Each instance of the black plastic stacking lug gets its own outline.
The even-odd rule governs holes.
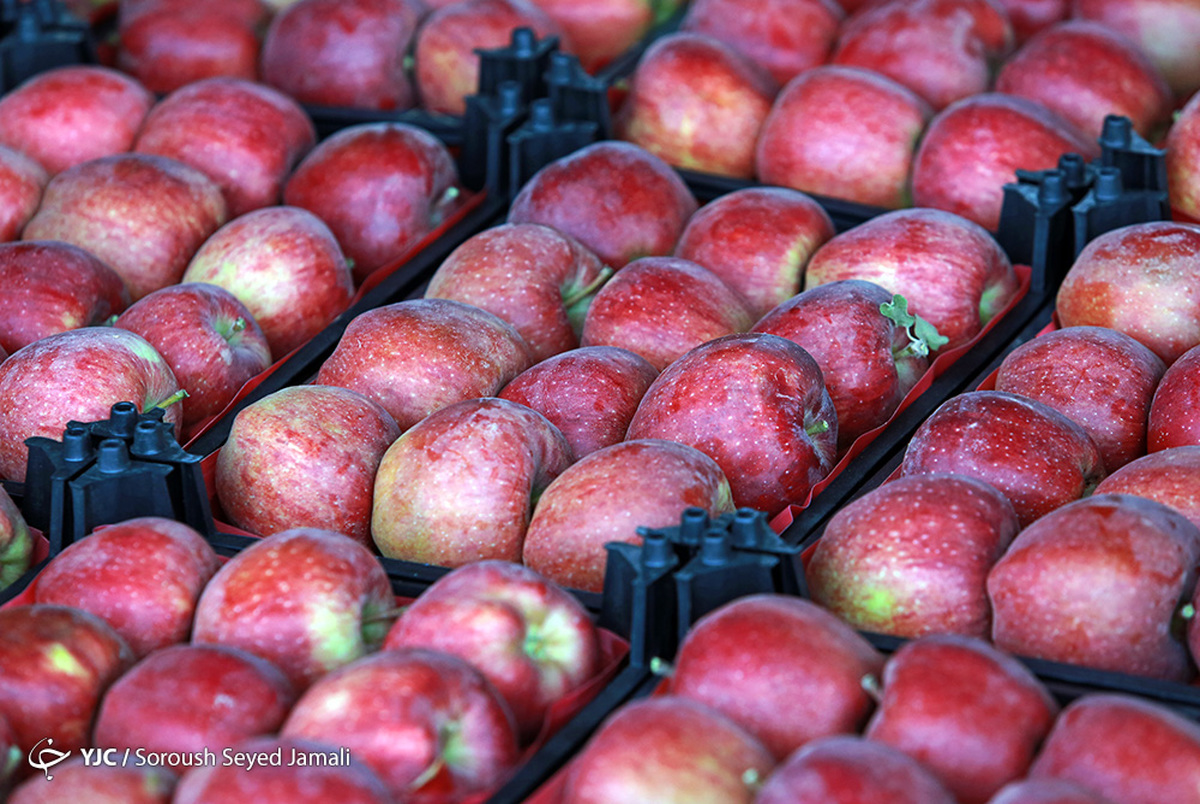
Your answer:
[[[606,544],[607,558],[602,605],[598,621],[599,625],[627,639],[630,645],[629,662],[632,667],[648,667],[655,657],[670,658],[676,649],[676,592],[674,574],[680,563],[674,549],[662,531],[638,528],[643,538],[641,544],[614,542]]]
[[[475,49],[480,59],[478,95],[493,96],[498,94],[502,85],[513,81],[520,87],[520,102],[526,104],[537,98],[545,97],[548,90],[546,79],[553,54],[558,51],[559,37],[552,36],[539,40],[532,28],[523,27],[512,30],[509,46],[492,49]]]
[[[56,0],[32,0],[12,3],[6,1],[4,5],[5,32],[0,42],[0,91],[7,92],[37,74],[57,67],[76,64],[94,64],[98,62],[96,43],[88,25],[72,15]]]
[[[677,644],[683,640],[687,632],[698,619],[713,610],[735,599],[749,595],[776,592],[775,584],[779,571],[780,558],[772,555],[743,552],[734,549],[730,531],[724,528],[714,527],[707,531],[697,554],[674,575],[677,597]]]
[[[1107,115],[1103,123],[1102,132],[1098,141],[1101,147],[1099,167],[1113,167],[1119,169],[1123,188],[1127,191],[1159,191],[1165,194],[1168,189],[1165,149],[1156,148],[1135,131],[1129,118],[1116,115]],[[1159,219],[1169,218],[1169,206]]]
[[[773,591],[785,594],[804,597],[808,596],[800,558],[802,550],[799,546],[786,543],[770,526],[766,513],[750,508],[742,508],[727,516],[729,520],[728,528],[733,549],[737,552],[765,555],[777,558],[779,562],[773,584]]]
[[[1026,180],[1005,184],[1003,204],[996,238],[1013,263],[1027,265],[1031,268],[1030,292],[1041,295],[1054,292],[1075,259],[1073,205],[1075,200],[1069,188],[1067,173],[1061,167],[1041,172],[1034,182],[1027,173]]]
[[[494,93],[471,95],[465,99],[466,106],[463,119],[463,146],[459,169],[460,180],[466,188],[477,191],[485,188],[501,197],[508,196],[508,139],[526,119],[528,111],[521,86],[515,81],[507,81],[499,85]]]
[[[1133,224],[1170,219],[1167,192],[1158,190],[1130,189],[1124,186],[1121,170],[1114,166],[1099,168],[1092,188],[1084,198],[1073,207],[1074,225],[1074,245],[1076,257],[1091,240],[1109,231]]]
[[[584,70],[576,56],[561,51],[551,55],[549,70],[546,77],[547,93],[555,118],[562,121],[593,123],[598,127],[597,139],[612,139],[613,132],[609,94],[610,82],[590,75]]]
[[[188,525],[206,537],[216,536],[216,529],[201,468],[201,456],[190,453],[183,449],[174,438],[172,425],[147,415],[136,424],[129,449],[131,458],[139,462],[162,464],[169,467],[170,473],[167,478],[173,518]]]
[[[26,440],[28,457],[22,502],[22,515],[30,526],[47,533],[55,529],[61,531],[64,526],[63,516],[66,511],[67,484],[90,465],[94,457],[92,433],[88,426],[78,422],[70,422],[65,429],[61,441],[45,437],[33,437]]]
[[[508,187],[510,200],[516,196],[520,189],[538,170],[556,160],[600,140],[600,129],[595,122],[574,122],[556,117],[549,98],[541,98],[530,103],[529,117],[522,126],[508,138],[510,173]]]

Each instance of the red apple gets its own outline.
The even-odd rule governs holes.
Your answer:
[[[195,251],[180,280],[185,283],[206,283],[220,286],[242,303],[261,329],[273,358],[281,359],[322,331],[348,308],[356,290],[351,269],[332,229],[313,212],[294,206],[270,206],[251,211],[224,224]]]
[[[153,155],[128,153],[87,161],[57,174],[46,186],[40,207],[21,234],[24,240],[62,240],[90,251],[120,274],[135,301],[155,290],[179,282],[190,258],[208,236],[227,220],[227,207],[219,186],[203,173],[175,159]]]
[[[638,528],[663,528],[677,525],[685,508],[700,508],[715,516],[734,510],[729,482],[715,461],[699,450],[683,444],[655,439],[636,439],[600,449],[571,465],[545,489],[537,502],[525,536],[522,558],[524,564],[565,587],[602,593],[607,560],[605,545],[614,542],[641,544]]]
[[[103,619],[122,636],[138,659],[152,651],[186,641],[190,636],[194,609],[202,590],[221,564],[211,545],[197,532],[185,524],[158,517],[140,517],[104,527],[63,549],[38,575],[32,589],[35,603],[63,605],[85,610]]]
[[[23,228],[38,208],[44,188],[49,179],[47,172],[33,159],[14,149],[0,145],[0,243],[18,239]]]
[[[394,303],[362,313],[350,322],[332,354],[322,365],[315,380],[318,384],[350,388],[376,401],[394,417],[401,430],[406,430],[428,415],[454,402],[493,395],[533,363],[530,350],[515,328],[497,316],[473,305],[442,299],[418,299]]]
[[[315,528],[293,528],[263,538],[230,558],[206,585],[196,606],[192,642],[240,647],[277,665],[299,691],[330,671],[362,656],[380,646],[388,625],[377,617],[394,609],[395,600],[386,571],[368,549],[348,536]]]
[[[538,362],[503,387],[497,396],[532,408],[542,414],[564,434],[570,444],[576,461],[600,449],[622,441],[637,406],[658,372],[645,358],[620,347],[592,346],[567,351]]]
[[[511,205],[508,217],[509,223],[541,223],[570,235],[597,254],[603,262],[617,270],[638,257],[670,254],[691,214],[699,204],[679,175],[659,157],[629,142],[605,141],[591,144],[542,168],[522,187]]]
[[[1098,494],[1130,494],[1160,502],[1176,510],[1200,528],[1200,445],[1169,448],[1143,456],[1127,464],[1101,481],[1094,491]]]
[[[1153,393],[1153,398],[1149,409],[1147,439],[1149,452],[1183,446],[1200,445],[1200,344],[1186,352],[1175,361],[1162,377],[1161,381]]]
[[[1097,447],[1081,426],[1041,401],[996,391],[974,391],[956,395],[937,408],[917,429],[907,445],[900,469],[903,476],[950,472],[971,476],[992,484],[1011,501],[1022,527],[1059,507],[1089,494],[1106,473]]]
[[[10,585],[24,574],[33,563],[34,545],[34,535],[29,529],[20,510],[4,488],[0,486],[0,591]],[[5,764],[3,752],[0,752],[0,792],[2,792]]]
[[[39,775],[27,780],[5,800],[10,804],[73,804],[80,802],[138,804],[170,804],[177,777],[170,771],[158,767],[104,766],[89,765],[83,756],[76,755],[50,769],[51,781]]]
[[[696,447],[719,463],[731,484],[735,506],[755,508],[773,515],[789,505],[805,505],[813,485],[828,475],[833,466],[837,440],[836,413],[816,361],[797,344],[775,335],[753,333],[726,336],[696,347],[667,368],[648,389],[630,423],[625,439],[661,438]]]
[[[1113,804],[1110,800],[1075,782],[1047,777],[1034,779],[1027,778],[1005,785],[987,804]]]
[[[0,100],[0,143],[34,158],[51,176],[82,162],[131,150],[135,136],[155,101],[154,95],[137,79],[111,68],[98,65],[78,64],[59,67],[38,73],[7,92]]]
[[[1179,100],[1183,101],[1200,87],[1200,51],[1195,47],[1200,38],[1200,10],[1189,0],[1071,0],[1070,13],[1072,17],[1100,22],[1126,37],[1147,54],[1164,76]]]
[[[244,407],[235,417],[227,440],[219,452],[215,470],[214,490],[221,507],[232,523],[245,530],[264,536],[297,527],[314,527],[342,533],[369,547],[371,510],[375,474],[383,454],[402,431],[383,407],[354,390],[320,385],[303,385],[282,389]]]
[[[756,172],[761,181],[883,208],[896,209],[910,205],[912,164],[919,140],[932,115],[932,108],[917,93],[879,73],[852,66],[825,65],[807,70],[787,84],[775,100],[756,144]]]
[[[173,158],[202,171],[221,186],[231,219],[251,211],[280,203],[284,184],[298,162],[313,149],[316,139],[315,126],[304,109],[294,99],[273,88],[245,78],[217,77],[192,82],[164,97],[147,116],[132,150]]]
[[[997,4],[1007,13],[1013,27],[1015,44],[1019,46],[1028,40],[1039,31],[1069,17],[1071,13],[1071,0],[997,0]]]
[[[111,317],[122,312],[130,302],[129,293],[119,275],[92,253],[65,242],[48,240],[0,243],[0,282],[6,293],[5,315],[0,320],[0,347],[13,352],[45,336],[81,327],[106,324]]]
[[[572,463],[570,446],[560,431],[538,412],[498,397],[464,400],[438,410],[411,427],[386,450],[376,474],[371,532],[376,545],[384,556],[453,568],[482,558],[519,562],[535,498]]]
[[[660,0],[654,3],[643,0],[535,0],[536,4],[546,12],[560,27],[585,70],[593,74],[636,45],[657,25],[664,23],[684,4],[683,0]]]
[[[1149,499],[1123,494],[1101,494],[1071,503],[1051,512],[1024,529],[991,571],[987,584],[993,607],[993,640],[997,647],[1017,654],[1118,672],[1179,681],[1189,680],[1196,672],[1173,622],[1177,609],[1190,601],[1196,582],[1196,567],[1200,554],[1200,529],[1175,509]]]
[[[1163,142],[1166,152],[1167,186],[1171,208],[1186,220],[1200,220],[1200,147],[1200,101],[1195,94],[1181,109],[1177,110]]]
[[[834,225],[828,213],[819,203],[802,192],[782,187],[750,187],[727,193],[706,204],[689,217],[674,250],[674,256],[698,263],[714,273],[746,299],[753,317],[760,318],[777,305],[799,292],[805,268],[814,251],[835,235]]]
[[[37,435],[59,440],[68,421],[92,422],[107,419],[113,404],[124,401],[134,402],[140,412],[156,406],[165,408],[164,420],[177,428],[182,417],[178,402],[182,390],[166,362],[146,340],[128,331],[104,327],[86,327],[45,337],[0,362],[0,477],[23,482],[28,455],[24,440]]]

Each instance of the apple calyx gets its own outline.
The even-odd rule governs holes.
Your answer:
[[[830,425],[828,421],[822,419],[806,425],[805,430],[806,434],[811,437],[826,432],[830,429]]]
[[[909,343],[893,354],[896,360],[911,356],[926,357],[949,342],[949,339],[941,335],[933,324],[908,311],[906,298],[899,294],[894,294],[891,301],[882,303],[879,308],[882,315],[899,327],[903,327],[909,339]]]
[[[230,342],[247,328],[248,324],[244,317],[239,316],[231,322],[226,319],[218,320],[214,326],[215,331],[226,341]]]

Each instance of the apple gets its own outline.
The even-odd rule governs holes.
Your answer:
[[[1176,510],[1200,528],[1200,444],[1163,449],[1138,458],[1103,479],[1096,488],[1095,493],[1130,494],[1160,502]]]
[[[1200,161],[1200,102],[1194,94],[1191,99],[1175,112],[1172,122],[1166,133],[1163,143],[1166,153],[1167,186],[1170,204],[1175,214],[1191,221],[1200,220],[1200,170],[1196,169]]]
[[[272,357],[281,359],[325,329],[349,307],[356,290],[350,265],[332,229],[317,215],[301,207],[277,205],[255,209],[225,223],[194,252],[180,280],[184,283],[205,283],[220,286],[244,305],[262,331]]]
[[[296,0],[275,13],[263,37],[260,60],[262,80],[304,104],[382,110],[404,110],[414,105],[414,89],[403,64],[423,12],[420,4],[411,0]]]
[[[337,387],[310,384],[281,389],[246,406],[235,415],[228,438],[217,455],[213,488],[224,514],[239,528],[264,536],[297,527],[314,527],[343,533],[370,548],[370,521],[375,474],[384,452],[402,432],[390,414],[377,403],[356,391]]]
[[[49,176],[45,169],[33,159],[14,149],[0,145],[0,243],[18,239],[23,228],[36,211]]]
[[[1010,783],[999,790],[988,804],[1113,804],[1110,800],[1075,782],[1047,777],[1034,779],[1028,778]]]
[[[510,208],[507,220],[511,223],[541,223],[576,238],[615,270],[639,257],[670,255],[689,217],[698,207],[698,202],[680,176],[664,160],[629,142],[601,141],[578,150],[543,167],[520,189]]]
[[[18,579],[32,566],[34,550],[34,536],[30,531],[19,508],[5,489],[0,486],[0,591]],[[3,752],[0,752],[0,781],[4,778],[5,765]],[[0,792],[2,792],[2,782],[0,782]]]
[[[86,64],[71,64],[37,73],[0,97],[0,143],[35,159],[51,176],[82,162],[131,150],[134,138],[155,101],[154,95],[137,79],[110,67]]]
[[[734,510],[729,481],[714,460],[694,447],[658,439],[634,439],[599,449],[580,459],[552,481],[538,499],[524,539],[522,563],[564,587],[602,593],[608,556],[606,545],[613,542],[640,544],[639,528],[666,528],[678,525],[684,509],[701,508],[714,517]]]
[[[898,748],[935,773],[961,804],[985,804],[1005,783],[1024,777],[1044,737],[1050,731],[1060,707],[1039,678],[1020,661],[988,644],[983,638],[956,634],[932,634],[904,643],[889,657],[883,669],[881,698],[864,732],[864,737]]]
[[[1177,681],[1189,681],[1195,674],[1182,639],[1174,633],[1176,609],[1190,601],[1196,582],[1196,567],[1200,554],[1200,529],[1178,511],[1150,499],[1124,494],[1100,494],[1067,504],[1025,527],[989,574],[987,586],[993,609],[993,642],[1001,649],[1021,655],[1106,670]]]
[[[85,249],[60,241],[26,241],[0,244],[0,283],[6,292],[6,314],[0,320],[0,347],[13,352],[45,336],[81,327],[105,324],[129,305],[130,298],[124,282],[113,269]]]
[[[208,11],[223,14],[251,27],[261,26],[266,21],[272,10],[270,4],[257,0],[211,0],[204,5]],[[122,0],[116,10],[118,28],[132,23],[142,16],[163,11],[178,13],[195,7],[191,0]],[[102,4],[108,0],[89,0],[94,4]]]
[[[277,665],[299,692],[323,675],[379,647],[388,627],[379,617],[394,609],[395,600],[386,571],[369,549],[348,536],[316,528],[294,528],[262,538],[230,558],[204,587],[196,607],[192,643],[227,645],[243,649]]]
[[[371,273],[399,259],[438,226],[454,198],[457,168],[446,146],[430,133],[416,126],[397,122],[353,124],[324,139],[296,166],[284,185],[283,203],[308,209],[327,223],[351,262],[356,282],[361,282]]]
[[[550,707],[599,673],[602,664],[598,630],[586,608],[563,587],[534,570],[512,562],[484,560],[459,567],[440,577],[408,605],[387,633],[382,649],[423,648],[454,654],[469,662],[491,682],[512,710],[521,741],[527,745],[540,731]]]
[[[997,4],[1002,7],[1009,17],[1014,33],[1015,45],[1020,46],[1041,30],[1069,18],[1071,14],[1071,0],[997,0]]]
[[[539,224],[500,224],[469,237],[440,264],[430,279],[424,295],[428,298],[450,299],[474,305],[497,315],[512,324],[527,342],[537,362],[579,346],[579,335],[586,312],[597,290],[612,275],[612,269],[602,265],[596,254],[571,237]]]
[[[535,498],[573,462],[570,446],[560,431],[538,412],[513,402],[496,398],[467,399],[437,410],[411,427],[387,449],[376,472],[371,527],[373,540],[383,556],[453,568],[475,560],[494,559],[519,562]]]
[[[1166,368],[1161,359],[1132,337],[1116,330],[1092,326],[1073,326],[1052,331],[1019,345],[1004,358],[996,373],[995,390],[1037,399],[1079,423],[1096,444],[1107,472],[1112,472],[1146,453],[1147,425],[1155,392]]]
[[[931,106],[912,90],[884,75],[859,67],[829,64],[812,68],[790,81],[777,96],[756,143],[755,168],[760,181],[872,206],[893,209],[910,206],[912,165],[919,140],[933,114]]]
[[[170,771],[159,767],[105,766],[90,766],[82,756],[74,756],[50,769],[51,781],[40,775],[27,780],[5,800],[10,804],[72,804],[83,801],[105,804],[109,802],[122,802],[126,804],[170,804],[177,777]]]
[[[1200,343],[1179,357],[1166,371],[1154,392],[1148,415],[1147,434],[1148,451],[1153,452],[1183,446],[1200,445],[1200,415],[1196,415],[1200,407]]]
[[[0,795],[7,801],[15,778],[24,763],[25,758],[22,754],[18,745],[16,736],[5,715],[0,714]]]
[[[698,263],[716,274],[724,283],[744,297],[754,318],[759,318],[800,291],[805,268],[814,251],[835,235],[834,225],[828,213],[817,201],[800,191],[781,187],[747,187],[727,193],[706,204],[689,217],[675,247],[673,256]]]
[[[1200,52],[1195,48],[1200,35],[1200,9],[1187,0],[1071,0],[1070,13],[1073,18],[1098,21],[1130,40],[1147,55],[1165,77],[1178,100],[1183,101],[1200,87]]]
[[[496,789],[514,769],[518,759],[518,739],[511,711],[494,687],[470,663],[452,654],[421,648],[387,649],[331,672],[305,691],[292,709],[279,734],[285,738],[303,738],[343,747],[378,775],[395,799],[413,804],[447,804]]]
[[[614,123],[618,138],[640,146],[676,167],[748,180],[755,175],[755,144],[779,87],[767,73],[728,44],[706,34],[682,31],[656,39],[640,58],[629,80],[629,89]]]
[[[697,701],[679,696],[665,695],[636,700],[618,708],[602,724],[568,766],[566,779],[559,801],[563,804],[616,804],[620,802],[653,801],[662,804],[751,804],[755,799],[755,784],[770,773],[776,762],[764,745],[734,720]]]
[[[61,240],[88,250],[120,274],[134,301],[157,289],[179,282],[191,257],[209,235],[227,221],[228,211],[220,187],[202,172],[174,159],[148,154],[125,153],[83,162],[56,175],[46,186],[40,207],[23,229],[23,240]]]
[[[804,505],[814,485],[832,471],[837,445],[837,416],[816,361],[797,344],[773,334],[751,333],[721,337],[696,347],[665,369],[647,390],[630,423],[625,440],[657,438],[680,442],[697,448],[714,459],[730,481],[735,506],[755,508],[773,515],[789,505]]]
[[[981,92],[951,104],[933,117],[917,150],[912,179],[914,205],[946,210],[967,218],[993,232],[998,228],[1005,184],[1016,181],[1016,170],[1036,171],[1056,167],[1060,156],[1074,152],[1090,160],[1098,155],[1098,146],[1070,123],[1039,104],[1025,98],[993,92]]]
[[[124,401],[134,402],[140,412],[157,406],[165,409],[164,420],[178,430],[182,416],[178,402],[183,392],[165,360],[147,341],[134,333],[109,327],[86,327],[44,337],[15,353],[0,365],[0,478],[23,482],[28,455],[24,440],[37,435],[59,440],[69,421],[91,422],[107,419],[113,404]]]
[[[811,598],[860,630],[912,638],[935,633],[953,633],[985,638],[991,634],[991,606],[985,586],[989,572],[1020,530],[1013,506],[997,489],[980,480],[951,473],[901,477],[864,493],[839,509],[827,524],[804,571]]]
[[[590,73],[596,73],[618,57],[636,47],[655,26],[665,23],[685,4],[684,0],[659,0],[653,3],[642,0],[535,0],[536,4],[546,12],[559,26],[583,68]]]
[[[814,253],[804,273],[805,290],[836,280],[857,279],[874,282],[890,292],[904,296],[910,312],[928,321],[947,342],[944,349],[952,349],[973,339],[1015,296],[1019,282],[1008,258],[995,239],[979,225],[956,214],[937,209],[921,208],[885,212],[834,236]]]
[[[645,359],[629,350],[608,346],[592,346],[569,350],[542,360],[520,374],[500,390],[498,397],[532,408],[543,415],[562,432],[571,446],[573,456],[578,460],[602,448],[621,442],[639,402],[659,372]]]
[[[1128,225],[1103,233],[1087,243],[1075,259],[1057,291],[1056,310],[1060,324],[1065,327],[1083,325],[1102,326],[1124,332],[1147,346],[1169,366],[1185,352],[1200,343],[1200,272],[1195,257],[1200,251],[1200,226],[1170,221],[1156,221]]]
[[[273,88],[246,78],[216,77],[192,82],[168,94],[149,112],[133,146],[134,151],[173,158],[202,171],[219,184],[225,197],[230,218],[280,203],[283,187],[295,166],[315,146],[316,134],[312,120],[296,100]]]
[[[817,361],[838,417],[838,450],[847,449],[859,436],[886,423],[930,366],[933,353],[947,342],[929,323],[907,312],[907,303],[871,281],[844,278],[812,287],[777,305],[757,322],[751,331],[779,335],[802,346]]]

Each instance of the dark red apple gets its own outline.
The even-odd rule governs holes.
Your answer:
[[[1094,493],[1131,494],[1160,502],[1176,510],[1200,528],[1200,445],[1168,448],[1136,459],[1102,480]]]
[[[1147,449],[1152,452],[1183,446],[1200,445],[1200,343],[1179,357],[1167,370],[1154,392],[1149,411],[1147,430]]]
[[[40,203],[43,190],[49,179],[48,173],[33,159],[14,149],[0,145],[0,243],[18,239],[24,226],[33,215]]]
[[[82,756],[74,755],[61,764],[55,765],[49,772],[53,779],[37,776],[27,780],[5,800],[10,804],[72,804],[79,802],[138,804],[170,804],[176,781],[175,773],[158,767],[115,766],[91,765]]]
[[[1195,45],[1200,39],[1200,10],[1190,0],[1070,0],[1070,17],[1100,22],[1130,40],[1148,55],[1164,76],[1179,101],[1185,100],[1200,87],[1200,54]]]

